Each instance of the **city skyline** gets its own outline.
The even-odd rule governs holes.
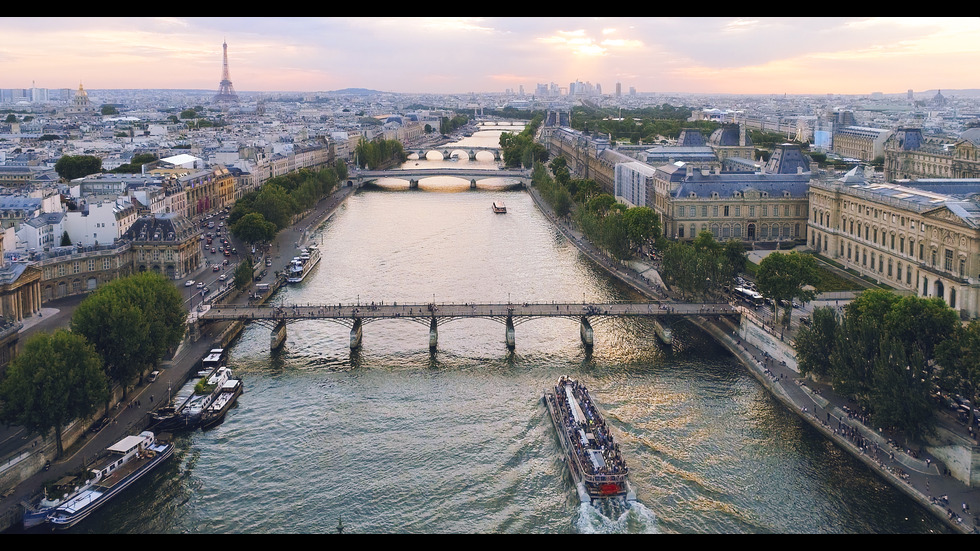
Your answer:
[[[741,94],[859,94],[980,88],[971,70],[980,47],[980,18],[961,18],[371,18],[2,18],[0,28],[6,39],[0,49],[0,88],[23,88],[150,89],[154,88],[217,90],[221,78],[223,42],[227,41],[231,82],[239,92],[299,91],[314,92],[357,87],[399,93],[458,94],[520,90],[533,95],[536,85],[553,83],[565,89],[573,81],[590,82],[609,95],[619,82],[625,95],[631,87],[642,93]]]

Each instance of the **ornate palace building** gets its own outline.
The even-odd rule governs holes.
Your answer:
[[[925,297],[941,297],[965,319],[980,316],[980,203],[980,179],[930,179],[904,180],[893,183],[868,183],[857,168],[835,181],[813,180],[810,184],[809,246],[814,250],[861,274],[895,289]]]
[[[653,202],[646,204],[660,214],[665,235],[673,239],[693,239],[702,231],[710,231],[718,241],[734,238],[754,243],[803,240],[806,234],[807,202],[807,185],[811,177],[808,160],[797,145],[784,144],[777,147],[762,172],[729,172],[698,170],[688,164],[680,162],[659,167],[655,170],[652,181]]]
[[[980,128],[967,129],[956,138],[937,136],[924,136],[919,128],[900,128],[885,143],[885,156],[884,175],[886,180],[933,178],[980,178]]]

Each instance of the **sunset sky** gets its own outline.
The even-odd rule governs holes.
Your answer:
[[[327,91],[353,87],[404,93],[502,92],[522,86],[530,95],[538,83],[565,86],[576,80],[601,85],[604,93],[613,93],[617,82],[643,93],[840,94],[894,93],[940,89],[980,88],[980,18],[620,18],[32,18],[0,17],[0,88],[77,88],[80,83],[87,89],[156,88],[216,90],[221,77],[222,41],[227,39],[231,81],[237,91]]]

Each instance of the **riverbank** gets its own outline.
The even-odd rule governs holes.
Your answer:
[[[779,356],[776,350],[750,344],[746,323],[752,324],[743,316],[740,326],[726,320],[695,318],[692,322],[715,339],[733,354],[774,397],[814,428],[879,474],[882,478],[917,502],[955,531],[963,533],[977,533],[980,519],[972,513],[972,504],[980,504],[980,490],[972,488],[952,477],[941,460],[924,451],[915,452],[898,445],[902,438],[867,426],[855,415],[847,400],[833,392],[832,388],[809,381],[785,362],[774,360]],[[660,302],[671,302],[673,298],[654,268],[644,265],[626,266],[610,258],[591,244],[579,230],[557,219],[549,205],[540,196],[532,185],[527,190],[537,207],[569,241],[596,264],[649,299]]]
[[[77,443],[68,446],[63,457],[56,460],[52,457],[50,469],[19,469],[25,472],[18,483],[0,496],[0,531],[19,531],[24,504],[40,498],[41,489],[46,482],[79,471],[89,464],[109,446],[125,436],[145,430],[151,411],[167,403],[171,390],[180,388],[211,348],[228,346],[242,329],[241,322],[215,323],[204,330],[196,340],[192,340],[189,331],[170,360],[162,362],[160,374],[156,381],[131,389],[125,399],[126,404],[118,404],[109,411],[109,424],[99,432],[79,434]],[[289,259],[294,246],[305,241],[313,230],[333,214],[356,189],[345,185],[326,197],[293,226],[278,233],[269,251],[287,251]],[[53,331],[67,326],[73,309],[83,297],[70,297],[71,301],[58,301],[57,308],[42,308],[44,315],[31,324],[30,331]],[[32,463],[44,464],[44,458],[36,459],[37,448],[53,441],[53,436],[45,438],[34,436],[24,440],[22,456],[35,458]],[[246,304],[250,292],[231,292],[225,301],[231,304]]]

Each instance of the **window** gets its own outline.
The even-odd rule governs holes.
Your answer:
[[[726,204],[723,208],[723,213],[725,217],[728,217],[730,214],[729,209],[731,208],[727,205]]]
[[[947,271],[953,271],[953,250],[948,248],[944,250],[944,269]]]

